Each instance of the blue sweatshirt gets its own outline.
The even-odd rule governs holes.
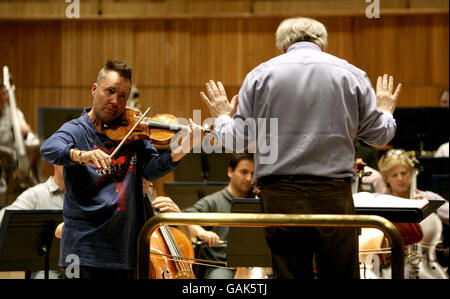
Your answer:
[[[88,114],[90,109],[85,109],[81,116],[62,125],[60,129],[41,144],[41,155],[52,164],[64,165],[64,180],[66,188],[63,211],[64,219],[64,224],[61,242],[59,266],[66,267],[73,261],[71,254],[77,255],[82,266],[129,270],[136,268],[136,253],[137,239],[139,231],[145,221],[143,199],[142,178],[153,181],[162,177],[173,170],[178,163],[172,162],[170,152],[159,154],[148,140],[139,140],[124,145],[113,158],[110,173],[104,174],[98,174],[95,167],[76,163],[71,160],[69,152],[71,148],[77,148],[83,151],[100,149],[109,154],[113,152],[117,145],[104,134],[97,132]]]

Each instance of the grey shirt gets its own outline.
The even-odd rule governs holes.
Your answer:
[[[45,182],[39,184],[27,189],[21,194],[17,198],[11,205],[7,206],[0,211],[0,225],[1,223],[6,209],[11,210],[40,210],[44,209],[57,210],[63,210],[64,193],[54,181],[52,176]]]
[[[225,188],[220,191],[216,192],[201,199],[192,206],[184,210],[184,212],[201,212],[227,213],[231,213],[232,199],[234,198],[230,192]],[[226,261],[226,247],[216,246],[218,247],[211,247],[205,246],[200,254],[201,258],[206,259],[218,261]],[[228,240],[229,227],[225,226],[211,226],[209,227],[204,227],[205,230],[213,231],[219,236],[220,240]]]
[[[247,75],[239,92],[239,102],[236,114],[231,118],[225,115],[220,116],[215,120],[216,132],[224,137],[237,137],[232,147],[237,150],[242,150],[239,140],[243,139],[244,147],[252,143],[256,146],[254,182],[261,177],[272,174],[285,175],[312,175],[338,178],[354,176],[353,166],[355,157],[353,142],[357,136],[369,145],[382,146],[389,142],[395,134],[396,124],[392,114],[377,109],[375,92],[366,73],[345,61],[322,51],[317,45],[309,42],[301,42],[291,45],[286,53],[261,64]],[[247,128],[250,133],[244,136],[242,128]],[[226,139],[222,139],[222,143],[226,148],[228,144]]]

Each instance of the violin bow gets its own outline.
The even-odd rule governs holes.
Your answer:
[[[135,129],[149,112],[153,106],[153,103],[144,113],[140,118],[130,130],[127,134],[119,144],[110,156],[111,158],[117,153],[124,143]]]

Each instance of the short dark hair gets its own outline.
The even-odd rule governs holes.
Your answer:
[[[240,161],[244,160],[248,160],[252,162],[254,162],[254,159],[253,154],[247,153],[233,153],[228,165],[234,171]]]
[[[121,76],[125,78],[130,80],[130,84],[132,80],[132,71],[131,67],[128,66],[127,63],[119,59],[115,59],[113,60],[108,60],[105,64],[100,71],[98,75],[97,80],[98,81],[106,76],[106,74],[110,71],[116,71]]]

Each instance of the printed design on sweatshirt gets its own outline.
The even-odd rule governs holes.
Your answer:
[[[127,150],[128,148],[124,147],[122,151],[121,149],[112,159],[111,165],[109,169],[100,173],[100,174],[104,174],[96,181],[96,185],[100,184],[106,180],[110,179],[114,182],[116,187],[115,189],[118,196],[117,205],[117,211],[125,211],[126,209],[127,191],[125,182],[125,178],[129,172],[135,175],[136,171],[137,156],[135,152]],[[95,145],[93,149],[99,149],[109,154],[113,152],[115,148],[108,149],[102,146]]]

